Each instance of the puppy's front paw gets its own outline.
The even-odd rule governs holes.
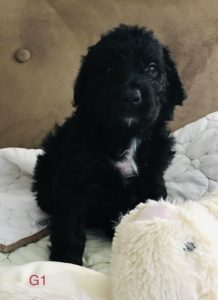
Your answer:
[[[82,258],[83,257],[79,257],[72,254],[72,252],[66,251],[60,251],[62,252],[55,251],[51,251],[50,258],[51,261],[56,261],[61,262],[70,263],[82,266],[83,265]]]
[[[149,197],[150,199],[158,201],[159,200],[162,198],[165,200],[167,197],[167,191],[165,187],[166,186],[160,186],[158,187],[157,187],[152,191],[151,192],[149,195]]]

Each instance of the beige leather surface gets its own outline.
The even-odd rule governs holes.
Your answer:
[[[38,147],[42,138],[55,122],[61,123],[71,112],[71,101],[73,97],[73,81],[77,73],[81,55],[86,53],[87,46],[96,42],[99,37],[100,33],[120,23],[124,23],[145,25],[154,30],[157,36],[168,45],[177,63],[180,73],[189,96],[184,106],[178,109],[174,120],[170,125],[173,130],[178,128],[211,112],[218,110],[218,0],[189,0],[185,1],[175,0],[61,0],[0,0],[0,147],[16,146],[25,147]],[[27,49],[26,53],[16,51],[23,48]],[[19,60],[24,60],[23,64],[15,59],[15,52]]]

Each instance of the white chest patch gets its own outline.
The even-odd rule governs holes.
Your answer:
[[[135,155],[138,147],[139,146],[141,141],[137,138],[133,138],[130,144],[130,147],[121,154],[125,157],[120,161],[115,162],[115,166],[119,169],[124,177],[129,177],[138,174],[138,170],[137,165],[134,158]]]

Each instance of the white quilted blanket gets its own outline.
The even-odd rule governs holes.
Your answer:
[[[215,112],[195,122],[188,125],[174,133],[177,142],[176,147],[176,156],[172,164],[165,175],[168,192],[168,201],[192,199],[198,200],[208,192],[211,192],[218,188],[218,112]],[[39,222],[46,216],[37,206],[30,191],[31,179],[36,158],[41,150],[30,150],[18,148],[7,148],[0,150],[0,244],[9,244],[19,239],[33,234],[43,228],[43,222]],[[107,273],[110,260],[110,242],[102,236],[95,233],[90,232],[83,260],[85,266],[102,272]],[[49,239],[46,237],[35,243],[29,244],[28,246],[22,247],[11,253],[7,254],[0,253],[0,267],[9,265],[20,264],[40,260],[48,260],[48,249]]]
[[[174,199],[187,200],[187,199],[198,200],[208,192],[208,194],[218,188],[218,112],[214,112],[178,130],[174,134],[176,141],[176,155],[171,166],[170,166],[165,175],[166,185],[167,183],[168,197],[169,201]]]

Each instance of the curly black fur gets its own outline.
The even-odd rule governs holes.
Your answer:
[[[169,50],[154,37],[152,32],[137,26],[121,25],[102,36],[99,42],[89,48],[87,55],[83,58],[80,70],[75,84],[74,95],[74,104],[77,108],[76,113],[69,117],[62,126],[57,126],[54,132],[47,136],[42,145],[45,153],[38,157],[34,175],[33,187],[38,205],[51,215],[51,252],[50,259],[60,261],[82,264],[82,257],[86,239],[85,228],[99,228],[112,237],[114,232],[113,223],[118,220],[120,215],[135,207],[138,203],[150,198],[155,199],[166,198],[167,194],[163,177],[164,172],[169,165],[174,155],[173,148],[174,140],[166,126],[168,121],[172,119],[175,106],[181,105],[186,96],[174,63],[170,57]],[[135,142],[135,152],[129,162],[134,159],[137,170],[129,174],[125,175],[118,166],[117,162],[122,162],[134,138]]]

